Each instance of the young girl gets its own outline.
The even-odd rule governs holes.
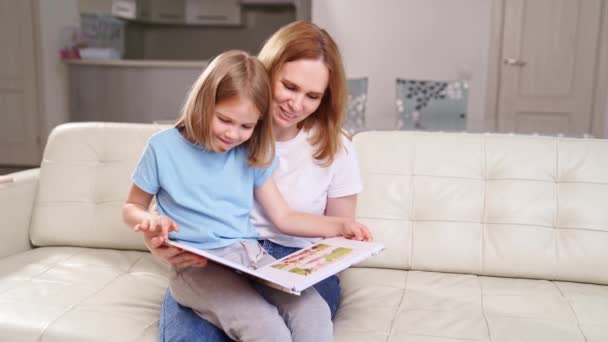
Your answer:
[[[261,266],[273,260],[256,241],[258,235],[249,218],[254,196],[276,226],[285,234],[314,237],[342,236],[369,241],[371,236],[367,228],[347,218],[310,215],[289,210],[271,176],[278,162],[273,155],[272,120],[269,114],[271,94],[270,82],[262,64],[244,52],[232,51],[220,55],[212,61],[195,83],[184,106],[182,116],[174,128],[157,133],[149,141],[133,176],[133,182],[123,212],[124,221],[136,230],[163,241],[168,238],[187,243],[249,266]],[[173,271],[170,281],[170,291],[177,302],[194,310],[202,317],[226,332],[231,338],[240,341],[269,340],[284,341],[332,341],[332,327],[329,309],[315,289],[308,289],[300,298],[263,286],[259,294],[245,278],[226,268],[211,263],[204,268],[192,267]],[[147,208],[156,194],[159,216],[149,213]]]

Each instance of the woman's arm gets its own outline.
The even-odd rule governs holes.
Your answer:
[[[255,189],[255,195],[257,200],[264,209],[271,221],[285,234],[307,237],[324,237],[343,236],[359,240],[371,240],[371,235],[366,227],[355,222],[352,217],[318,216],[295,211],[290,209],[279,191],[272,176],[263,184]]]
[[[334,198],[327,198],[327,202],[326,206],[325,215],[331,216],[335,216],[351,218],[355,218],[356,209],[357,201],[357,194],[352,195]]]

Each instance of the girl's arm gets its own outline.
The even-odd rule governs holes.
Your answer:
[[[168,231],[178,231],[178,228],[174,221],[165,216],[161,216],[149,212],[148,209],[153,197],[153,195],[144,191],[136,185],[132,184],[129,190],[128,196],[122,212],[123,221],[135,231],[143,231],[146,235],[146,239],[149,239],[152,245],[161,245],[166,240],[168,240]]]
[[[127,200],[123,208],[123,221],[136,231],[144,230],[144,242],[146,246],[150,251],[158,260],[163,261],[177,268],[192,267],[203,267],[207,264],[207,259],[172,246],[165,245],[165,238],[168,238],[168,231],[172,230],[171,225],[167,218],[160,217],[155,209],[150,213],[148,209],[154,196],[145,192],[133,184],[130,188]],[[141,224],[146,222],[146,227],[154,227],[151,229],[142,229]],[[178,227],[173,222],[174,230],[178,230]],[[162,237],[164,231],[166,236]]]
[[[257,200],[264,209],[271,221],[285,234],[307,237],[327,237],[342,236],[359,240],[372,240],[371,234],[368,229],[364,226],[355,222],[352,217],[319,216],[295,211],[290,209],[279,191],[274,181],[273,177],[269,177],[262,185],[255,189],[255,195]]]
[[[140,188],[134,184],[131,184],[125,204],[122,211],[123,221],[130,227],[134,229],[136,225],[151,218],[152,214],[147,211],[154,195],[145,192]]]

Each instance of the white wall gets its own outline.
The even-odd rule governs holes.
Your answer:
[[[78,0],[36,0],[36,5],[38,20],[37,34],[39,53],[37,76],[40,85],[38,89],[40,102],[39,107],[41,111],[42,124],[41,133],[44,141],[52,128],[61,123],[68,121],[69,115],[69,104],[67,66],[60,59],[59,52],[61,45],[61,33],[63,26],[79,26]]]
[[[485,107],[487,68],[491,22],[491,2],[486,0],[313,0],[312,7],[312,20],[325,29],[335,38],[342,52],[348,77],[369,77],[369,83],[367,108],[366,112],[368,125],[371,129],[392,129],[395,121],[395,78],[403,78],[447,80],[465,78],[470,78],[467,125],[469,131],[484,131],[483,118]]]
[[[606,95],[606,102],[604,108],[605,108],[604,123],[604,134],[603,138],[608,138],[608,92]]]

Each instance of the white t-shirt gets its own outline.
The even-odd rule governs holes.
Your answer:
[[[275,182],[290,208],[299,211],[319,215],[324,215],[328,198],[334,198],[347,196],[359,193],[362,188],[358,159],[354,147],[349,139],[342,136],[343,148],[335,156],[333,163],[327,167],[323,167],[321,162],[314,159],[313,154],[315,150],[308,140],[311,132],[301,129],[297,136],[287,142],[276,142],[276,152],[279,157],[279,164],[273,175]],[[251,215],[252,221],[258,230],[261,239],[267,239],[284,246],[293,247],[306,247],[320,239],[314,238],[303,238],[283,234],[269,220],[261,207],[255,202]]]

